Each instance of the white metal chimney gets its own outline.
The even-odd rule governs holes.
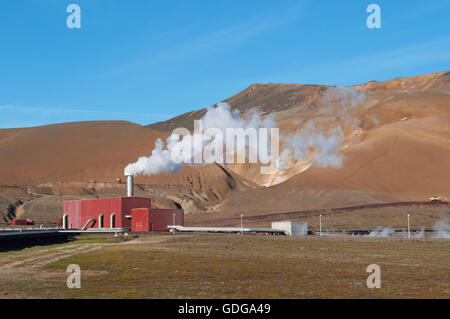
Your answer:
[[[134,195],[134,186],[133,175],[126,175],[127,179],[127,197],[133,197]]]

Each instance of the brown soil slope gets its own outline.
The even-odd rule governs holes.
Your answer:
[[[75,198],[85,198],[125,195],[125,184],[116,183],[114,179],[123,178],[124,167],[129,163],[134,162],[141,156],[151,154],[156,139],[168,135],[158,131],[132,123],[121,121],[106,121],[104,122],[78,122],[29,128],[0,130],[0,198],[0,220],[7,215],[8,206],[12,203],[30,201],[22,206],[17,205],[17,217],[30,218],[45,222],[54,221],[60,214],[61,203],[65,194]],[[160,174],[149,177],[141,176],[136,178],[136,195],[150,197],[156,207],[174,207],[179,204],[189,213],[208,210],[222,201],[233,191],[256,189],[261,187],[218,165],[185,167],[177,174]],[[88,183],[93,179],[97,183]]]
[[[32,184],[61,181],[87,181],[93,179],[110,181],[123,176],[123,169],[126,164],[140,156],[145,149],[152,149],[156,138],[162,133],[133,123],[118,121],[109,122],[77,122],[29,128],[8,130],[0,130],[0,165],[2,169],[0,173],[0,183],[9,185]]]
[[[282,133],[288,134],[303,126],[305,122],[311,119],[315,120],[319,128],[328,128],[339,124],[343,126],[346,137],[342,151],[345,156],[342,168],[320,168],[312,167],[303,172],[303,167],[294,167],[281,174],[277,182],[286,181],[269,192],[265,192],[264,199],[276,204],[280,187],[287,192],[293,189],[304,190],[342,190],[361,191],[384,195],[402,200],[424,200],[437,193],[450,198],[450,72],[446,71],[437,73],[406,78],[398,78],[384,82],[374,81],[351,87],[364,97],[357,107],[349,109],[344,115],[341,114],[342,108],[338,101],[324,101],[329,87],[320,85],[282,84],[256,84],[226,100],[231,106],[244,112],[253,106],[262,114],[271,114],[278,124]],[[245,164],[235,164],[227,166],[241,175],[262,185],[273,185],[274,176],[260,174],[257,166]],[[166,122],[153,125],[165,130],[190,123],[204,114],[205,109],[182,115]],[[358,125],[351,127],[344,125],[342,115],[359,121]],[[228,203],[238,195],[229,199],[223,206],[224,210],[240,205],[240,200],[235,203]],[[270,205],[265,208],[277,210],[277,205]]]
[[[450,193],[450,120],[436,117],[428,117],[424,119],[407,121],[389,124],[369,131],[363,141],[346,151],[343,168],[334,169],[330,168],[324,169],[313,167],[301,174],[295,176],[278,186],[288,189],[294,188],[301,189],[332,189],[361,190],[394,196],[404,200],[427,200],[431,195],[439,194],[449,197]]]
[[[450,194],[450,95],[433,92],[392,93],[387,97],[368,97],[365,102],[369,107],[354,116],[362,122],[357,129],[357,138],[353,138],[348,133],[344,145],[349,145],[340,151],[345,155],[342,168],[318,168],[314,166],[299,174],[292,170],[287,171],[286,181],[278,186],[286,189],[321,190],[333,189],[366,191],[390,196],[405,200],[424,200],[435,194],[439,194],[448,198]],[[255,170],[251,171],[241,165],[233,168],[245,176],[263,184],[267,176],[255,174]],[[379,121],[378,126],[365,119],[368,114]],[[280,120],[281,127],[291,125],[288,120]],[[333,122],[333,119],[324,117],[325,122]]]
[[[323,104],[322,100],[327,89],[334,86],[318,85],[292,84],[279,84],[271,83],[269,84],[254,84],[235,95],[223,101],[231,105],[233,109],[238,109],[243,113],[250,109],[255,107],[263,115],[296,109],[296,115],[311,116],[314,111]],[[398,78],[384,82],[373,81],[359,85],[352,86],[371,96],[379,97],[386,95],[404,92],[404,93],[423,92],[450,93],[450,71],[445,71],[432,74],[418,76],[407,78]],[[206,112],[206,108],[189,112],[173,118],[167,121],[155,123],[147,126],[162,131],[169,132],[178,127],[185,127],[193,130],[193,120],[199,120]],[[290,112],[285,112],[283,118],[289,118]]]
[[[93,179],[99,182],[112,182],[117,178],[123,178],[124,167],[129,163],[134,162],[141,156],[150,156],[153,149],[155,141],[158,137],[165,138],[167,134],[129,122],[112,121],[102,122],[78,122],[19,129],[10,129],[0,130],[0,185],[33,185],[45,183],[66,182],[78,181],[87,182]],[[209,186],[214,185],[219,193],[227,189],[255,187],[254,184],[217,165],[206,165],[208,166],[185,167],[177,174],[161,174],[148,177],[140,176],[135,179],[137,183],[173,185],[190,185],[199,190],[208,190]],[[67,189],[63,193],[75,191]],[[80,194],[85,192],[80,187]],[[58,185],[49,185],[50,188]]]
[[[321,168],[311,167],[302,172],[294,169],[288,171],[278,185],[262,189],[258,185],[266,185],[273,176],[261,175],[255,165],[230,165],[226,167],[215,165],[185,167],[177,174],[164,174],[136,178],[142,192],[165,205],[175,202],[194,212],[217,208],[224,211],[255,210],[276,211],[310,205],[318,198],[317,203],[331,207],[338,204],[394,200],[423,200],[432,195],[442,195],[450,199],[450,71],[433,74],[357,85],[352,89],[364,95],[364,99],[346,115],[358,120],[355,127],[345,127],[344,163],[342,168]],[[205,113],[205,109],[184,114],[169,121],[145,127],[127,122],[89,122],[69,123],[32,128],[0,130],[0,185],[38,187],[39,191],[28,189],[29,193],[13,195],[18,198],[32,196],[46,188],[50,196],[70,195],[83,196],[96,196],[121,192],[123,185],[113,191],[107,185],[117,178],[123,178],[124,166],[144,155],[150,155],[157,137],[165,137],[172,128],[182,126],[191,127],[193,119],[198,119]],[[251,108],[256,108],[262,115],[270,114],[277,122],[282,132],[287,134],[301,127],[307,120],[314,119],[321,130],[345,122],[340,114],[341,105],[323,101],[330,87],[322,85],[280,84],[256,84],[225,101],[244,113]],[[89,192],[89,185],[74,185],[69,183],[76,182],[87,183],[92,178],[106,185]],[[288,204],[289,197],[295,197],[292,204]]]

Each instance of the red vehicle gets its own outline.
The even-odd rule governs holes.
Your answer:
[[[35,224],[33,220],[29,219],[13,219],[12,224],[15,225],[33,225]]]

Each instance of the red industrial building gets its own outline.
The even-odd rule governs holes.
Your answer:
[[[151,208],[151,200],[149,199],[136,197],[117,197],[115,198],[110,198],[82,200],[65,201],[63,205],[63,225],[70,229],[80,229],[84,227],[113,228],[127,228],[131,227],[131,210],[135,208]],[[89,220],[92,220],[92,224],[86,225]]]
[[[132,231],[167,231],[167,226],[175,223],[175,225],[184,225],[184,213],[182,209],[163,209],[151,208],[151,200],[146,198],[134,197],[118,197],[111,198],[65,201],[63,205],[63,228],[71,229],[106,228],[131,228]]]
[[[184,211],[181,209],[161,209],[151,208],[151,200],[147,198],[137,197],[133,196],[133,178],[127,175],[127,197],[120,197],[96,199],[65,201],[63,204],[63,229],[70,229],[109,228],[131,228],[132,231],[168,231],[167,225],[184,225]]]
[[[166,231],[168,225],[184,225],[184,213],[182,209],[157,209],[141,208],[137,208],[132,210],[132,231]]]

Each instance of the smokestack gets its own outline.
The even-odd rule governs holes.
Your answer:
[[[134,186],[133,175],[126,175],[127,179],[127,197],[133,197],[134,195]]]

